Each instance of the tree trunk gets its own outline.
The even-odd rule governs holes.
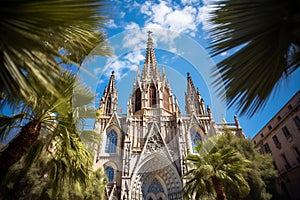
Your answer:
[[[33,120],[33,121],[28,122],[21,130],[19,134],[9,143],[7,148],[5,149],[4,150],[0,156],[0,181],[4,178],[8,171],[11,166],[17,162],[28,152],[32,145],[37,139],[40,133],[41,127],[41,123],[38,121]]]
[[[213,186],[217,196],[216,200],[227,200],[226,193],[225,195],[225,190],[223,185],[220,181],[216,176],[212,176],[211,178],[213,183]]]

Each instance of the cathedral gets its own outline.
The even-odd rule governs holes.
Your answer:
[[[108,184],[106,190],[106,199],[137,200],[178,200],[182,199],[182,190],[185,182],[180,178],[187,171],[185,161],[186,156],[194,152],[194,147],[196,143],[216,134],[221,134],[222,130],[225,126],[231,130],[239,137],[245,137],[235,115],[233,123],[227,123],[225,120],[219,124],[215,122],[209,106],[205,106],[204,100],[201,96],[199,91],[195,87],[191,75],[187,72],[187,83],[185,95],[185,114],[181,113],[178,103],[172,91],[164,70],[159,71],[153,46],[153,41],[149,31],[148,36],[146,54],[144,64],[142,71],[138,70],[128,102],[126,115],[117,113],[118,105],[118,94],[114,78],[114,72],[111,73],[111,77],[100,101],[97,118],[94,127],[96,131],[100,134],[101,139],[97,145],[94,158],[96,165],[103,166],[105,172],[108,178]]]

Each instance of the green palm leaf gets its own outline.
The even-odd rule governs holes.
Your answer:
[[[209,30],[212,40],[210,42],[213,56],[217,55],[232,49],[237,51],[227,58],[217,64],[218,70],[214,74],[221,73],[221,78],[215,80],[214,86],[220,86],[224,83],[226,93],[219,92],[228,105],[232,106],[237,103],[236,107],[240,113],[251,116],[258,110],[262,108],[279,83],[300,66],[300,38],[299,34],[300,28],[300,11],[299,6],[296,1],[289,0],[285,1],[275,0],[223,0],[214,2],[212,6],[214,8],[211,14],[211,22],[216,25]]]
[[[9,96],[12,98],[18,98],[25,99],[29,96],[37,96],[34,86],[39,85],[48,91],[58,96],[59,94],[53,85],[53,80],[58,77],[58,74],[61,68],[58,64],[59,61],[70,63],[80,64],[83,60],[97,45],[101,46],[95,53],[102,55],[109,55],[109,50],[104,42],[106,36],[100,30],[104,23],[103,8],[104,4],[100,1],[92,0],[70,0],[66,1],[52,0],[43,0],[39,1],[12,1],[14,2],[1,1],[0,5],[0,24],[1,22],[0,31],[1,50],[0,57],[0,92],[2,96]]]

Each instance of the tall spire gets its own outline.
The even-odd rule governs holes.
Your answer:
[[[155,79],[155,80],[159,78],[159,73],[158,69],[155,55],[153,45],[153,40],[151,36],[152,31],[148,31],[148,32],[147,50],[142,75],[143,80],[148,80],[152,78]]]
[[[103,96],[102,97],[100,101],[99,109],[101,114],[104,115],[110,115],[117,110],[118,104],[118,95],[117,90],[115,84],[115,78],[114,71],[112,71],[110,79],[108,85],[104,90]]]
[[[114,73],[116,72],[112,71],[111,74],[111,75],[108,86],[108,92],[112,92],[116,90],[115,83],[115,77]]]
[[[200,94],[199,90],[194,87],[194,84],[190,75],[190,73],[187,73],[187,91],[185,95],[186,97],[186,112],[187,114],[191,114],[193,113],[197,115],[205,115],[206,113],[204,105],[204,102]]]

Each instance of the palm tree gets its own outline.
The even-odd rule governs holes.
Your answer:
[[[300,2],[292,0],[281,1],[277,0],[222,0],[220,1],[215,1],[212,5],[210,22],[213,24],[209,30],[211,37],[210,43],[213,57],[229,50],[234,50],[234,53],[217,64],[218,71],[213,74],[221,73],[221,78],[216,79],[215,85],[220,87],[225,84],[225,93],[219,92],[231,107],[236,102],[239,113],[251,116],[258,110],[262,108],[270,96],[271,92],[275,90],[277,85],[299,67],[300,63],[300,24],[299,20],[300,8]]]
[[[60,93],[60,97],[53,95],[41,87],[39,91],[41,97],[38,101],[34,98],[26,104],[22,104],[23,109],[23,113],[15,116],[17,117],[0,116],[0,134],[8,134],[13,125],[18,125],[21,129],[19,133],[8,145],[3,151],[0,156],[0,180],[4,177],[10,167],[19,160],[27,153],[43,131],[50,138],[50,142],[54,150],[52,154],[53,160],[53,168],[63,168],[62,172],[58,175],[59,171],[56,169],[53,178],[59,180],[65,176],[76,177],[84,181],[92,165],[92,158],[82,143],[79,137],[80,132],[77,126],[82,116],[90,116],[93,110],[82,106],[90,102],[95,97],[86,88],[82,89],[77,81],[76,75],[66,72],[61,74],[59,78],[55,82],[55,87]],[[81,97],[76,91],[85,92],[85,98],[77,99]]]
[[[215,138],[210,138],[202,143],[201,145],[200,141],[195,148],[197,154],[191,154],[187,156],[188,165],[190,169],[188,171],[183,177],[186,182],[183,192],[184,198],[189,199],[214,199],[215,194],[217,200],[226,200],[225,186],[230,187],[234,187],[238,192],[241,196],[246,195],[249,191],[249,187],[242,175],[247,169],[245,165],[249,162],[242,157],[239,153],[229,146],[221,149],[217,147],[215,141],[214,143]]]
[[[98,45],[97,50],[93,53],[101,55],[106,55],[110,52],[104,42],[105,36],[101,29],[105,21],[103,9],[104,3],[100,0],[70,0],[66,1],[54,0],[42,0],[40,1],[30,0],[24,1],[0,1],[0,44],[1,48],[0,59],[0,100],[5,98],[11,101],[17,99],[25,100],[29,97],[39,97],[36,91],[37,85],[50,92],[54,95],[59,95],[59,93],[53,85],[53,81],[58,78],[59,73],[61,69],[60,63],[70,63],[80,65],[84,58]]]

